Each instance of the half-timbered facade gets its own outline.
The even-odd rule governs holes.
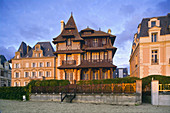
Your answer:
[[[65,26],[64,21],[61,21],[61,34],[55,38],[54,37],[53,42],[56,46],[56,50],[54,53],[56,56],[56,63],[57,61],[56,67],[57,67],[56,71],[57,79],[65,79],[70,80],[71,84],[75,80],[79,81],[80,80],[90,80],[107,79],[112,78],[113,72],[116,67],[113,63],[113,57],[117,49],[117,48],[113,47],[113,46],[116,36],[112,35],[110,28],[107,33],[100,30],[98,31],[92,29],[88,27],[86,29],[82,29],[79,33],[73,17],[72,14]]]

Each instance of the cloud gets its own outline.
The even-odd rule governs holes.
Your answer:
[[[2,46],[0,46],[0,54],[5,56],[7,60],[9,60],[14,57],[16,51],[15,47],[11,46],[7,48],[6,48]]]
[[[135,7],[132,5],[122,5],[119,11],[120,13],[121,14],[125,16],[129,16],[133,14],[135,11]]]

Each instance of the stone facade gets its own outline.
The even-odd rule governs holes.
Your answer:
[[[3,55],[0,55],[0,87],[6,86],[4,87],[8,86],[11,86],[11,69],[10,64]]]
[[[170,20],[170,14],[169,14],[166,16],[157,17],[151,18],[144,18],[141,23],[138,27],[138,32],[134,35],[134,39],[132,47],[132,52],[130,56],[130,76],[142,78],[151,75],[161,75],[170,76],[170,23],[168,23]]]

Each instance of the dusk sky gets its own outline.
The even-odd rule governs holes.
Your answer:
[[[164,16],[170,13],[170,0],[0,0],[0,54],[4,55],[8,60],[14,56],[22,41],[33,47],[37,42],[46,41],[50,41],[52,44],[52,39],[60,34],[60,21],[63,20],[67,22],[72,12],[77,26],[79,31],[87,27],[88,26],[98,31],[100,27],[101,30],[106,32],[109,28],[112,30],[112,34],[116,36],[116,40],[114,46],[118,48],[113,60],[115,65],[119,67],[125,67],[129,68],[129,61],[132,43],[134,34],[137,32],[137,25],[141,22],[143,18],[160,16]],[[54,49],[56,47],[53,45]]]

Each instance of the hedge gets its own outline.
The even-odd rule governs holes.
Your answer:
[[[137,82],[135,81],[140,79],[136,77],[123,77],[125,78],[120,78],[110,79],[96,80],[81,80],[77,82],[78,85],[82,85],[95,84],[105,84],[120,83],[132,83]]]
[[[150,86],[152,79],[153,78],[155,80],[159,80],[159,83],[162,84],[169,84],[170,82],[170,77],[169,76],[157,75],[152,75],[148,76],[144,78],[142,78],[142,87],[143,89],[147,86],[149,85]]]
[[[5,99],[18,100],[22,100],[23,99],[23,95],[24,95],[26,96],[26,100],[29,100],[29,93],[26,87],[0,87],[0,99]]]
[[[69,81],[70,80],[41,80],[43,81],[37,80],[32,80],[27,86],[27,87],[32,86],[30,87],[35,86],[64,86],[70,84]]]

